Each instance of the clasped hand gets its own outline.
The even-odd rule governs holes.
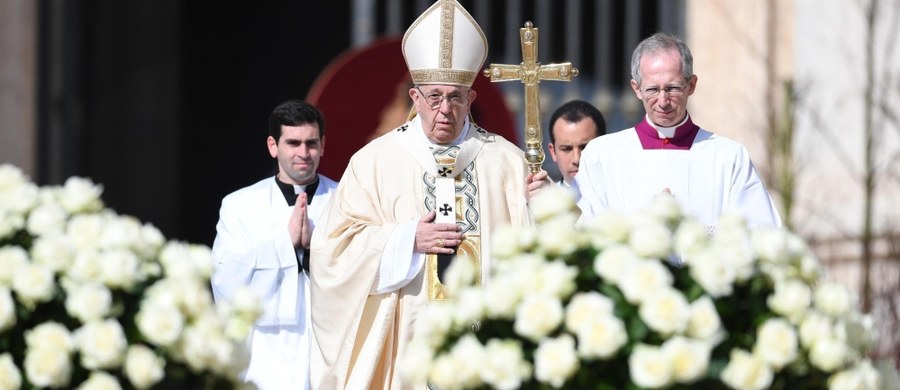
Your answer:
[[[415,242],[414,246],[416,251],[421,253],[452,254],[455,252],[455,248],[462,242],[464,235],[459,232],[460,228],[456,223],[433,223],[436,216],[436,211],[432,211],[419,220],[416,230]]]
[[[289,232],[294,248],[300,248],[309,249],[312,232],[312,225],[309,221],[307,207],[307,196],[305,192],[298,195],[289,223]]]

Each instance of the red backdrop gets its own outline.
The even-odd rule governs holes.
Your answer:
[[[326,120],[325,151],[319,170],[322,174],[339,180],[351,156],[373,138],[404,123],[411,107],[408,89],[412,86],[401,50],[401,38],[382,38],[367,46],[344,53],[327,66],[313,84],[306,99],[322,111]],[[519,144],[513,116],[505,104],[500,89],[486,77],[479,75],[473,86],[477,93],[477,98],[473,104],[472,115],[480,126],[504,137],[515,144]]]

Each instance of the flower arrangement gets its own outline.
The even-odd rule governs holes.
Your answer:
[[[824,279],[821,266],[800,238],[782,229],[749,230],[741,218],[725,214],[711,235],[704,225],[684,216],[674,198],[663,193],[641,214],[626,218],[613,212],[576,226],[577,210],[569,191],[552,187],[531,201],[537,227],[507,226],[495,234],[490,280],[482,287],[471,286],[475,273],[470,261],[455,261],[448,270],[444,281],[453,298],[446,304],[432,304],[414,340],[401,352],[401,373],[408,381],[429,383],[435,389],[489,388],[644,389],[670,388],[737,389],[882,389],[881,375],[865,354],[874,341],[869,318],[859,313],[849,289]]]
[[[38,187],[17,168],[6,163],[0,166],[0,390],[24,388],[81,388],[85,389],[148,388],[235,388],[239,372],[246,367],[245,339],[260,312],[260,304],[249,291],[238,294],[232,301],[214,305],[208,283],[213,267],[210,250],[205,246],[165,240],[158,228],[104,208],[101,198],[102,188],[83,178],[69,178],[63,186]]]

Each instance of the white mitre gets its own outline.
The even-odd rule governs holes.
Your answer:
[[[403,37],[402,49],[412,80],[416,85],[427,84],[438,84],[457,85],[471,87],[487,57],[487,41],[483,32],[472,16],[456,0],[438,0],[413,22]]]

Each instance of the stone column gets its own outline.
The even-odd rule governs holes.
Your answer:
[[[36,22],[37,2],[29,0],[0,0],[0,53],[4,53],[0,58],[0,163],[11,163],[19,167],[34,179],[36,174],[35,141],[36,126],[35,121],[36,91],[36,39],[37,33]]]

